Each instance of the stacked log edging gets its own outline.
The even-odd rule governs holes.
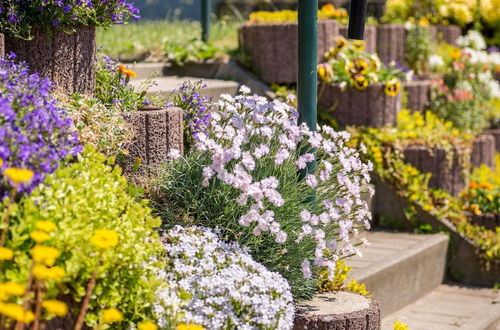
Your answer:
[[[123,119],[132,126],[133,136],[131,143],[127,148],[128,153],[122,165],[125,172],[130,174],[134,172],[136,164],[140,163],[139,172],[144,173],[150,172],[167,161],[169,153],[173,150],[178,150],[182,155],[183,151],[183,113],[181,109],[177,108],[156,108],[153,107],[137,111],[122,113]]]
[[[397,24],[382,24],[377,26],[377,53],[382,62],[387,64],[394,60],[402,65],[405,61],[405,53],[406,31],[403,25]]]
[[[496,152],[500,152],[500,128],[495,128],[497,129],[490,129],[486,131],[485,130],[485,134],[491,135],[494,137],[495,141],[495,146]]]
[[[365,47],[366,52],[371,53],[376,53],[377,51],[377,27],[374,25],[367,25],[365,28],[365,38],[364,38],[366,45],[366,49]],[[339,28],[339,34],[344,37],[347,38],[348,32],[348,26],[344,25],[340,25]]]
[[[385,93],[383,84],[374,84],[369,86],[364,90],[360,91],[353,88],[347,88],[344,90],[337,84],[322,84],[319,88],[319,104],[327,111],[331,113],[340,126],[360,126],[379,127],[395,125],[397,121],[397,116],[401,107],[401,94],[399,93],[395,96],[390,96]]]
[[[93,94],[95,89],[96,72],[95,65],[95,55],[96,51],[95,36],[95,26],[74,26],[75,33],[69,34],[56,28],[50,31],[33,30],[33,40],[24,40],[5,36],[5,52],[15,52],[18,61],[26,61],[33,72],[37,72],[42,76],[47,77],[54,82],[58,91],[62,93],[70,94],[78,92],[84,94]]]
[[[490,134],[484,134],[479,136],[474,140],[472,148],[471,157],[471,167],[479,167],[484,164],[491,168],[495,167],[495,160],[494,162],[496,148],[495,147],[496,142],[494,136]]]
[[[415,80],[402,83],[404,89],[406,93],[406,101],[407,99],[406,108],[409,110],[423,112],[428,106],[431,100],[432,84],[431,80]]]
[[[457,40],[461,35],[462,32],[460,27],[455,25],[439,25],[435,27],[437,31],[436,33],[437,37],[436,39],[439,41],[443,41],[449,44],[453,45],[457,45]]]
[[[252,63],[252,67],[263,81],[268,84],[277,83],[297,83],[298,61],[298,55],[296,51],[290,51],[290,49],[297,49],[298,45],[298,23],[293,23],[269,24],[245,24],[239,28],[239,42],[240,46],[246,54],[250,56]],[[333,20],[323,20],[318,22],[318,62],[323,58],[324,54],[333,44],[333,39],[339,35],[339,29],[337,21]]]
[[[424,146],[409,146],[404,149],[404,160],[423,173],[431,173],[431,177],[429,182],[429,186],[443,190],[454,196],[458,196],[461,191],[466,187],[466,177],[465,173],[466,165],[464,159],[461,157],[465,151],[460,148],[454,148],[452,158],[444,148],[438,147],[431,148]]]
[[[403,25],[399,24],[381,24],[377,26],[377,52],[382,62],[387,64],[394,60],[395,61],[402,65],[406,63],[405,53],[407,33],[408,33]],[[429,29],[431,34],[431,38],[436,41],[442,40],[451,44],[456,44],[456,39],[461,35],[461,31],[460,27],[452,25],[446,26],[429,26],[425,29]]]
[[[379,330],[381,325],[380,306],[376,301],[354,293],[339,291],[341,292],[319,294],[314,297],[313,300],[302,303],[297,306],[297,313],[295,317],[294,330],[318,330],[341,329],[372,330]]]
[[[486,213],[478,215],[467,212],[466,214],[470,222],[477,225],[482,226],[488,229],[495,231],[497,227],[500,227],[500,214],[488,213]]]

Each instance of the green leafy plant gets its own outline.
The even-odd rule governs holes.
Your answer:
[[[17,203],[8,208],[4,207],[0,214],[3,218],[6,212],[10,212],[10,220],[5,247],[14,252],[11,260],[1,262],[0,282],[12,282],[22,284],[26,289],[26,297],[11,302],[18,305],[36,297],[46,300],[55,299],[65,301],[70,315],[76,320],[84,320],[87,325],[93,327],[100,325],[102,329],[110,327],[123,328],[152,317],[151,305],[156,301],[155,290],[163,285],[156,276],[163,265],[155,257],[162,256],[162,247],[153,228],[159,225],[159,219],[153,217],[145,201],[138,202],[126,193],[127,183],[120,170],[102,155],[87,146],[76,162],[60,168],[29,196],[23,198]],[[40,269],[32,268],[32,256],[35,263]],[[115,322],[110,325],[104,323]]]
[[[429,28],[419,25],[412,25],[408,30],[405,42],[405,47],[406,59],[409,66],[418,76],[430,76],[430,71],[429,59],[433,52],[433,44],[431,32]]]
[[[428,146],[441,146],[446,148],[454,143],[466,143],[452,126],[442,121],[438,121],[427,129],[421,130],[416,127],[426,126],[425,122],[420,122],[417,126],[413,125],[407,114],[403,112],[402,116],[407,118],[402,125],[407,128],[405,133],[401,134],[400,130],[395,128],[367,128],[349,130],[353,135],[355,144],[359,145],[364,144],[368,152],[367,156],[374,164],[374,170],[382,180],[394,186],[399,196],[406,198],[410,206],[406,214],[410,221],[417,211],[413,208],[417,206],[439,219],[446,219],[454,224],[457,230],[477,244],[483,258],[488,261],[496,261],[500,259],[500,233],[470,223],[463,211],[463,205],[459,199],[441,190],[429,187],[428,183],[429,175],[421,172],[412,166],[404,162],[402,146],[417,143]],[[413,127],[414,133],[409,129]],[[436,117],[430,115],[431,119]],[[416,226],[420,225],[415,221]]]

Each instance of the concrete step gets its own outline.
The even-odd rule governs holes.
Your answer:
[[[382,330],[392,330],[394,321],[398,320],[408,325],[411,330],[500,330],[500,294],[491,289],[486,288],[470,287],[448,284],[443,284],[425,296],[402,309],[384,318],[382,322]]]
[[[433,290],[441,284],[444,278],[448,241],[448,237],[442,234],[422,235],[381,231],[363,232],[371,245],[362,249],[363,257],[350,257],[345,262],[353,269],[351,276],[359,282],[365,283],[368,290],[381,304],[382,316],[389,315],[409,304]]]
[[[147,95],[153,96],[154,95],[159,95],[165,97],[169,96],[173,90],[179,88],[186,80],[195,81],[201,80],[199,79],[201,78],[173,76],[165,76],[152,79],[153,86],[147,89]],[[238,82],[213,79],[203,79],[203,82],[208,86],[200,91],[202,95],[216,99],[222,94],[229,94],[233,96],[237,94],[240,86]],[[144,80],[132,80],[130,83],[139,89]]]

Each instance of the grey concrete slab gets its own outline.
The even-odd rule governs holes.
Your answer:
[[[382,315],[388,315],[411,303],[439,286],[443,282],[448,242],[448,236],[439,234],[429,235],[376,231],[363,233],[372,244],[362,249],[363,257],[351,257],[346,260],[347,265],[352,266],[352,277],[361,282],[366,284],[368,290],[381,304]]]
[[[384,318],[382,324],[382,330],[389,330],[393,328],[393,323],[397,320],[409,325],[410,329],[431,329],[480,330],[489,330],[497,329],[500,324],[500,304],[496,302],[499,293],[489,288],[484,288],[454,285],[450,284],[443,284],[430,293],[411,304],[396,312]]]
[[[171,95],[172,91],[180,87],[186,80],[197,81],[201,78],[190,77],[168,76],[162,77],[154,78],[152,81],[154,85],[147,89],[147,95],[153,96],[154,95],[159,95],[165,97]],[[224,94],[236,95],[239,89],[240,85],[239,83],[232,81],[228,81],[212,79],[203,79],[203,82],[208,86],[200,91],[202,95],[216,99],[219,95]],[[135,80],[130,82],[133,86],[140,87],[143,80]]]

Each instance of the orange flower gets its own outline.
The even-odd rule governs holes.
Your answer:
[[[453,58],[451,59],[458,60],[460,58],[461,54],[461,50],[458,48],[456,48],[452,50],[450,56]]]
[[[123,65],[119,65],[118,67],[118,71],[125,75],[125,76],[130,77],[136,78],[137,76],[137,74],[133,71],[134,70],[128,69],[124,66]]]
[[[483,189],[487,190],[491,190],[493,187],[490,183],[486,182],[482,182],[478,185]]]
[[[469,188],[472,189],[476,189],[478,186],[477,182],[473,181],[471,183],[470,181]]]

